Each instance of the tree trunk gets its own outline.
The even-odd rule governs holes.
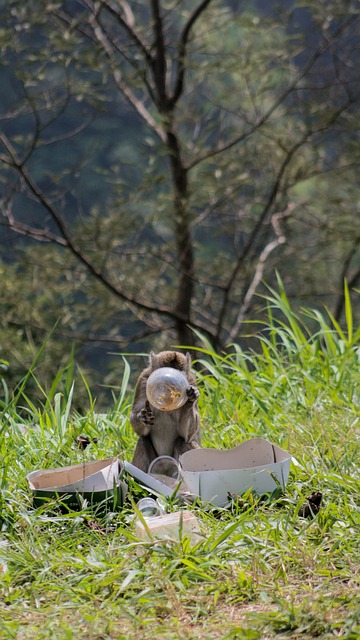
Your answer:
[[[192,300],[194,289],[194,260],[193,245],[190,227],[190,217],[188,205],[188,195],[187,172],[182,159],[178,139],[173,128],[169,127],[167,134],[167,145],[169,153],[174,201],[174,229],[179,268],[179,275],[175,306],[175,311],[177,315],[176,327],[179,344],[194,346],[194,337],[190,328]]]

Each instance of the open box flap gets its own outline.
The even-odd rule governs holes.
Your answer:
[[[195,472],[229,469],[247,469],[284,461],[291,458],[290,454],[274,444],[263,438],[252,438],[234,448],[227,450],[221,450],[206,448],[193,449],[183,454],[180,458],[181,465],[183,470]]]
[[[40,470],[29,473],[27,477],[31,490],[42,490],[68,492],[82,492],[105,491],[112,488],[118,481],[120,468],[118,459],[114,457],[103,460],[87,462],[82,464],[47,470]]]
[[[229,501],[230,495],[240,495],[250,489],[259,494],[272,492],[279,484],[285,489],[289,474],[291,457],[289,453],[276,445],[262,438],[253,438],[232,449],[223,451],[212,449],[197,449],[184,453],[180,458],[182,476],[191,493],[198,496],[203,500],[219,506],[225,506]]]
[[[125,470],[140,483],[158,495],[171,496],[174,492],[177,484],[175,480],[173,485],[175,486],[171,487],[165,484],[153,476],[141,470],[134,465],[126,461],[125,460],[123,464]]]

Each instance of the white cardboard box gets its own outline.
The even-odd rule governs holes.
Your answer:
[[[217,506],[222,507],[229,503],[229,495],[240,495],[250,489],[259,494],[269,493],[273,491],[279,483],[285,489],[289,474],[291,458],[290,454],[274,444],[263,438],[253,438],[230,450],[202,449],[194,449],[183,454],[180,458],[183,479],[191,494],[198,496],[203,500]]]
[[[35,505],[38,506],[46,500],[66,495],[70,497],[67,501],[70,507],[79,506],[76,496],[81,495],[90,502],[99,502],[111,495],[118,493],[122,503],[126,493],[126,485],[120,481],[120,464],[118,458],[114,457],[106,459],[88,462],[76,465],[52,469],[33,471],[27,475],[30,488],[33,492]]]

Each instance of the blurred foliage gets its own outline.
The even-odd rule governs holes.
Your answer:
[[[1,74],[3,90],[0,105],[2,131],[42,192],[61,214],[69,235],[92,264],[92,271],[71,256],[55,221],[24,185],[23,177],[8,163],[8,151],[1,145],[1,228],[1,326],[0,357],[10,361],[9,377],[14,381],[27,370],[38,348],[56,325],[47,345],[47,358],[41,374],[44,385],[67,360],[74,345],[76,362],[88,372],[90,384],[116,384],[120,359],[110,353],[146,351],[177,343],[174,321],[130,303],[114,293],[114,288],[157,308],[173,306],[179,279],[179,263],[174,234],[174,196],[168,164],[169,153],[155,131],[162,119],[147,87],[152,77],[141,50],[104,2],[97,3],[102,29],[108,36],[107,50],[93,28],[97,17],[89,3],[6,0],[1,6]],[[206,329],[213,338],[219,329],[221,348],[229,342],[246,340],[246,319],[263,319],[263,301],[253,294],[265,291],[262,279],[274,285],[276,268],[282,275],[288,294],[296,306],[325,304],[333,310],[342,298],[344,278],[349,279],[351,296],[360,276],[358,224],[360,201],[358,174],[359,86],[358,20],[350,3],[333,1],[325,3],[302,2],[259,9],[252,3],[211,3],[193,28],[188,46],[184,90],[174,114],[183,159],[188,172],[189,214],[195,259],[195,290],[191,306],[195,329]],[[195,3],[161,2],[165,29],[169,83],[176,77],[178,39]],[[150,49],[154,36],[147,2],[121,5],[119,9]],[[156,124],[152,127],[141,118],[120,87],[129,89]],[[48,242],[36,243],[31,237],[42,232]],[[15,222],[22,236],[6,228]],[[229,297],[222,320],[221,313],[225,296]],[[354,316],[359,302],[354,298]],[[111,284],[108,288],[98,274]]]

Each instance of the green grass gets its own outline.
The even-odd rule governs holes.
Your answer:
[[[227,355],[214,354],[204,340],[197,354],[202,369],[199,376],[203,445],[227,449],[253,436],[263,436],[289,450],[294,457],[286,493],[261,500],[249,493],[226,510],[194,507],[204,538],[194,546],[185,537],[178,542],[141,544],[136,538],[130,500],[122,511],[94,514],[90,509],[62,514],[50,507],[33,510],[26,475],[33,469],[66,465],[117,454],[130,460],[135,442],[128,420],[131,398],[127,393],[129,370],[126,365],[121,391],[106,415],[98,416],[89,391],[90,409],[85,417],[73,412],[71,368],[59,375],[40,406],[34,406],[26,396],[26,381],[11,395],[3,382],[0,430],[0,637],[21,639],[169,639],[344,638],[351,640],[360,637],[359,571],[360,561],[359,397],[360,383],[360,332],[354,325],[347,291],[346,296],[346,330],[341,329],[330,314],[305,311],[300,318],[294,315],[279,282],[279,294],[271,290],[267,299],[268,319],[256,343],[256,353],[245,353],[234,344]],[[320,489],[324,497],[322,509],[314,519],[299,518],[299,510],[307,494]],[[72,443],[79,433],[100,438],[82,454]],[[140,488],[130,481],[130,496],[136,501]]]

